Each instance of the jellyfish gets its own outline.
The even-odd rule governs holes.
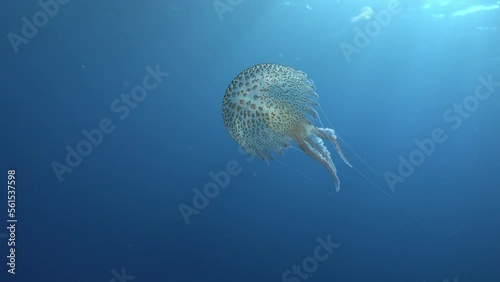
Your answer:
[[[327,169],[333,178],[336,192],[341,188],[337,170],[322,139],[329,140],[334,146],[341,158],[348,166],[352,167],[344,155],[339,145],[334,129],[314,126],[314,122],[319,120],[315,107],[319,106],[314,84],[305,73],[282,65],[272,64],[258,64],[243,71],[232,80],[224,95],[222,109],[224,124],[232,138],[249,153],[264,160],[273,160],[272,151],[281,156],[283,150],[290,147],[294,141],[300,149]]]
[[[362,8],[360,14],[356,16],[351,19],[351,23],[355,23],[361,20],[368,20],[372,17],[373,13],[373,11],[371,7],[366,6]]]

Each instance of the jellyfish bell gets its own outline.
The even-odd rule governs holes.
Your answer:
[[[371,7],[367,6],[366,6],[361,9],[360,14],[352,18],[351,23],[355,23],[362,20],[370,20],[373,15],[373,10]]]
[[[226,90],[223,100],[222,110],[224,123],[231,136],[248,152],[264,160],[273,160],[272,151],[281,156],[283,150],[290,147],[291,143],[295,142],[302,151],[325,167],[330,173],[333,178],[336,191],[340,190],[340,181],[338,177],[336,168],[323,141],[328,140],[332,143],[344,162],[351,167],[340,148],[335,131],[330,128],[317,127],[313,123],[319,119],[315,107],[319,106],[313,81],[309,79],[305,73],[285,66],[274,64],[259,64],[245,70],[235,77]]]

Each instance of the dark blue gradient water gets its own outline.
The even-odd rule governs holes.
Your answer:
[[[108,1],[44,0],[5,3],[1,13],[2,55],[0,88],[4,97],[0,114],[2,137],[0,183],[0,281],[110,282],[139,281],[289,281],[380,281],[389,282],[500,281],[499,167],[500,109],[500,10],[496,1],[329,1],[321,0],[299,1]],[[327,144],[343,184],[337,194],[328,171],[295,147],[268,164],[240,150],[223,125],[221,107],[226,87],[239,72],[258,63],[279,63],[305,72],[316,83],[322,124],[338,131],[345,154],[356,169],[344,165],[331,144]],[[16,170],[15,275],[8,273],[10,261],[7,170]],[[375,14],[351,22],[368,5]]]

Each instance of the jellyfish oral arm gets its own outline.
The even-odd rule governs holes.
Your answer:
[[[340,189],[340,181],[338,177],[336,168],[331,159],[329,153],[327,149],[324,145],[321,139],[316,136],[310,136],[297,143],[300,149],[304,152],[309,156],[321,164],[326,168],[327,168],[333,178],[335,185],[335,190],[338,192]]]
[[[330,140],[333,145],[334,145],[339,155],[344,162],[350,167],[352,167],[352,166],[347,159],[344,154],[337,140],[337,137],[334,130],[330,128],[316,128],[316,132],[315,133],[321,138]]]

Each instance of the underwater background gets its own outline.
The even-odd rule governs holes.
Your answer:
[[[120,1],[43,0],[6,2],[1,14],[1,92],[1,129],[2,133],[0,211],[0,281],[98,282],[153,281],[185,282],[198,281],[380,281],[389,282],[500,281],[500,29],[499,1],[290,0]],[[344,151],[354,169],[344,164],[331,144],[327,144],[343,185],[338,193],[327,170],[295,147],[267,163],[243,151],[227,132],[222,119],[222,99],[229,82],[244,69],[260,63],[277,63],[303,71],[314,81],[319,98],[321,123],[337,131]],[[15,242],[15,265],[12,261],[10,242]],[[8,185],[8,175],[15,175],[15,186]],[[9,226],[15,217],[15,230]]]

